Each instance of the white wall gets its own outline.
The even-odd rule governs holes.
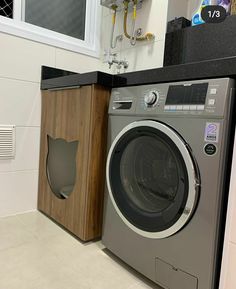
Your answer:
[[[120,42],[114,50],[112,51],[118,54],[117,59],[126,60],[129,62],[129,67],[126,72],[142,70],[162,67],[163,63],[165,42],[166,25],[168,21],[178,17],[184,16],[191,20],[193,14],[199,6],[201,0],[145,0],[143,2],[142,9],[139,9],[137,13],[137,21],[136,28],[142,27],[144,33],[149,32],[156,34],[155,40],[150,42],[137,42],[137,46],[132,46],[127,38]],[[101,52],[103,55],[104,50],[110,48],[110,39],[112,15],[110,10],[104,7],[103,9],[101,45]],[[115,32],[115,36],[123,34],[123,12],[118,12]],[[102,70],[112,73],[118,73],[114,66],[110,71],[107,64],[103,64]],[[128,33],[131,28],[131,21],[128,21]],[[129,20],[133,16],[129,13]],[[102,54],[101,58],[104,59]]]
[[[221,280],[219,289],[235,289],[236,287],[236,229],[236,136],[235,138],[234,149],[232,169],[231,176],[231,183],[229,195],[228,207],[228,211],[226,223],[226,228],[225,239],[223,259],[221,276]]]
[[[175,19],[173,18],[183,17],[188,18],[188,9],[190,5],[189,1],[190,2],[196,2],[196,0],[177,0],[179,1],[173,0],[168,0],[169,2],[168,14],[167,19],[169,21]]]
[[[154,33],[156,37],[154,41],[150,42],[138,42],[136,46],[132,46],[126,37],[113,51],[118,53],[118,59],[126,59],[129,63],[129,67],[126,72],[162,67],[163,65],[163,61],[165,38],[167,18],[168,2],[167,0],[144,0],[142,9],[138,10],[137,15],[137,28],[141,27],[144,33],[149,32]],[[111,21],[111,13],[109,9],[103,7],[102,32],[102,44],[101,42],[102,53],[107,48],[109,48],[110,43]],[[117,21],[115,35],[123,34],[123,12],[119,12],[117,16]],[[103,70],[115,73],[116,71],[114,68],[110,71],[108,69],[108,65],[104,63]],[[128,31],[130,31],[131,24],[129,20]],[[129,19],[131,18],[131,14],[129,14]]]
[[[40,121],[41,115],[40,78],[41,64],[73,71],[78,72],[85,72],[99,69],[101,62],[97,59],[41,44],[6,34],[0,33],[1,52],[0,55],[0,124],[16,124],[16,159],[9,161],[0,160],[0,216],[6,216],[36,209],[37,201],[38,168],[39,164]]]

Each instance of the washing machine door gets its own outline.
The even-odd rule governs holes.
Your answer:
[[[191,217],[193,213],[198,199],[200,186],[197,166],[188,146],[181,136],[173,129],[166,125],[160,122],[147,120],[132,123],[123,129],[115,139],[111,147],[108,155],[106,173],[108,191],[112,202],[117,213],[127,226],[140,235],[150,238],[165,238],[174,234],[184,227]]]

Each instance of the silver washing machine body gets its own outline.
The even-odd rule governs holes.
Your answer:
[[[221,221],[224,211],[224,200],[228,193],[225,189],[226,172],[233,98],[234,81],[226,78],[207,80],[150,85],[113,89],[109,109],[109,125],[108,148],[106,175],[107,185],[104,212],[104,223],[102,241],[107,248],[128,264],[163,288],[174,289],[215,289],[217,285],[217,272],[220,262],[220,255],[218,251],[220,247],[223,227]]]

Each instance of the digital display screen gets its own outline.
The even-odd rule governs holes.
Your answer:
[[[168,92],[166,103],[168,105],[203,105],[205,104],[208,88],[208,83],[200,83],[202,84],[182,85],[178,85],[170,86]]]

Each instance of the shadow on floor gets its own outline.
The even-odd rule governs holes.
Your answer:
[[[102,249],[102,251],[117,263],[131,274],[141,281],[142,282],[153,289],[163,289],[163,287],[161,287],[156,284],[150,280],[134,269],[119,258],[106,248]]]

